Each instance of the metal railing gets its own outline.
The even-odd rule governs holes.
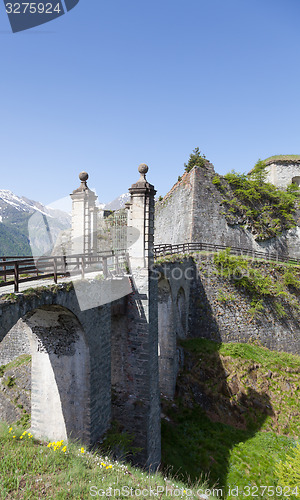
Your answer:
[[[260,252],[258,251],[223,245],[212,244],[200,242],[193,242],[195,243],[169,244],[154,245],[153,250],[154,258],[157,259],[158,257],[183,253],[190,253],[198,251],[204,251],[215,252],[224,250],[230,247],[230,253],[234,255],[243,256],[248,256],[253,258],[276,261],[277,262],[288,262],[294,264],[300,264],[300,260],[283,253]]]
[[[96,254],[78,254],[58,256],[43,256],[39,257],[17,256],[6,256],[0,257],[0,280],[0,287],[14,285],[14,292],[18,292],[20,283],[53,278],[55,284],[59,277],[68,276],[75,277],[80,275],[83,279],[87,273],[98,272],[103,274],[105,278],[112,277],[119,274],[127,259],[127,255],[125,251],[116,252],[112,251],[107,252],[100,252]]]

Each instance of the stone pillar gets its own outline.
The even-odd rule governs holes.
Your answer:
[[[129,260],[132,276],[132,285],[133,293],[128,296],[128,322],[127,351],[129,363],[127,375],[127,388],[129,395],[129,400],[126,405],[131,408],[130,426],[128,430],[135,435],[135,446],[142,448],[141,452],[136,455],[137,464],[155,469],[159,465],[161,456],[160,405],[158,358],[157,291],[157,281],[152,270],[153,258],[154,218],[154,197],[156,192],[153,186],[147,182],[146,175],[148,168],[146,164],[141,164],[138,170],[141,175],[139,181],[130,188],[131,199],[129,205],[129,236],[132,229],[133,240],[129,242]]]
[[[80,172],[79,177],[81,183],[78,189],[74,190],[71,194],[72,204],[72,254],[88,254],[97,252],[97,208],[95,203],[97,198],[94,192],[89,189],[87,185],[88,174],[85,172]]]

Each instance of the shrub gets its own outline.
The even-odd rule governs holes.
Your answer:
[[[286,462],[280,462],[276,466],[276,474],[278,478],[278,483],[282,486],[286,486],[292,488],[299,487],[300,481],[300,445],[298,441],[295,449],[293,450],[292,455],[286,455]],[[298,488],[298,494],[300,493]]]
[[[264,240],[275,236],[284,230],[297,226],[294,218],[294,214],[296,207],[296,203],[300,193],[298,186],[294,185],[289,186],[287,190],[278,189],[274,185],[265,182],[266,177],[265,164],[260,159],[249,175],[238,173],[233,170],[224,176],[234,193],[233,197],[228,193],[226,198],[221,203],[227,207],[228,216],[226,222],[234,224],[237,216],[239,220],[239,224],[244,223],[252,230],[258,240]]]

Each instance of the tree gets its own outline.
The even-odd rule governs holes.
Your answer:
[[[252,180],[256,182],[260,185],[261,185],[265,182],[267,177],[266,164],[264,161],[259,159],[252,170],[250,174],[250,180]]]
[[[197,146],[190,155],[189,160],[187,164],[185,163],[184,165],[186,173],[187,172],[189,172],[195,167],[193,166],[204,167],[206,162],[206,158],[204,154],[201,154],[201,152]]]

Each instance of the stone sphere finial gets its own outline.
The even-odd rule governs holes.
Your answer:
[[[138,168],[138,170],[141,175],[145,175],[148,172],[149,168],[146,164],[140,164]]]
[[[87,172],[83,171],[81,173],[80,171],[79,178],[81,182],[86,182],[88,180],[89,176]]]

